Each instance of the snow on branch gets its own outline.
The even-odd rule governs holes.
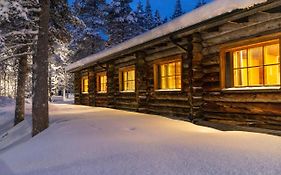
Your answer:
[[[25,53],[16,54],[10,55],[12,56],[7,56],[0,58],[0,62],[1,62],[8,59],[22,56],[28,55],[32,55],[35,53],[33,52],[23,52]]]
[[[19,31],[14,31],[7,33],[3,35],[5,37],[17,35],[37,35],[38,34],[38,30],[28,30],[30,29],[26,30],[28,29],[24,29]]]

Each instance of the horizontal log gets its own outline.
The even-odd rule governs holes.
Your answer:
[[[180,49],[176,47],[169,49],[162,52],[158,52],[147,56],[146,59],[147,61],[151,61],[162,58],[171,56],[186,53]]]
[[[211,73],[209,74],[205,74],[204,78],[203,76],[203,81],[204,83],[208,83],[219,82],[220,80],[220,74],[218,73]]]
[[[281,93],[254,93],[254,92],[250,94],[225,94],[221,93],[214,95],[206,95],[204,96],[204,100],[208,102],[225,102],[244,103],[280,103],[281,105]],[[281,108],[280,109],[281,111]]]
[[[204,58],[201,63],[203,67],[204,66],[211,66],[215,65],[216,66],[220,64],[220,59],[219,55],[216,55],[216,56],[209,58],[204,57]]]
[[[128,62],[135,61],[136,57],[134,56],[128,56],[126,57],[122,57],[115,60],[114,62],[116,65],[126,62],[124,63]]]
[[[281,13],[273,13],[263,12],[259,12],[253,15],[249,16],[249,22],[254,22],[256,23],[261,21],[265,21],[269,20],[273,18],[280,17],[281,15]]]
[[[156,48],[149,50],[145,50],[147,56],[148,55],[155,54],[161,52],[172,49],[177,47],[176,45],[171,42],[169,42],[169,44],[168,42],[166,46],[159,47],[161,46],[158,47],[154,47]],[[178,43],[178,44],[184,47],[188,45],[188,41],[186,40],[184,40]]]
[[[121,62],[121,61],[117,64],[115,64],[116,68],[115,66],[115,74],[113,75],[117,76],[119,74],[119,70],[118,72],[119,68],[121,68],[134,65],[136,64],[136,60],[130,60],[126,62]]]
[[[156,108],[157,109],[151,108],[146,108],[147,111],[154,114],[158,114],[166,116],[175,117],[182,118],[188,120],[188,118],[189,112],[177,112],[169,110],[160,110]]]
[[[217,120],[226,120],[237,121],[242,123],[249,122],[249,123],[251,122],[271,124],[277,125],[281,126],[281,117],[279,116],[262,115],[256,114],[255,115],[251,114],[238,114],[220,113],[204,113],[204,118],[208,120],[212,119]],[[281,129],[280,127],[279,129]]]
[[[215,65],[216,66],[212,66],[206,67],[204,68],[203,71],[205,74],[218,73],[220,72],[220,67]]]
[[[188,103],[181,105],[182,104],[173,103],[175,104],[167,103],[150,103],[146,105],[156,107],[163,108],[167,108],[165,107],[170,108],[176,108],[189,109],[190,107],[188,104]]]
[[[230,31],[226,32],[223,32],[217,35],[214,35],[204,39],[204,46],[212,46],[222,44],[231,41],[236,40],[241,38],[246,37],[252,36],[261,33],[272,30],[279,29],[281,24],[281,16],[279,16],[275,18],[271,18],[270,20],[262,21],[255,23],[255,24],[244,27]]]
[[[223,102],[215,102],[211,101],[213,102],[206,102],[204,105],[203,110],[206,112],[211,112],[230,113],[250,114],[270,115],[277,115],[281,116],[281,113],[280,104],[274,103],[266,103],[268,104],[262,103],[243,103]]]

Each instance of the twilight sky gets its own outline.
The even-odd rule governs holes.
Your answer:
[[[160,13],[163,18],[167,16],[168,17],[170,17],[172,15],[175,5],[176,0],[150,0],[151,5],[153,10],[158,9],[159,9]],[[182,6],[185,12],[191,11],[195,6],[197,4],[198,0],[181,0]],[[133,9],[135,9],[136,5],[139,0],[133,0],[133,1],[132,5],[131,5]],[[141,0],[145,6],[145,4],[146,0]],[[75,0],[68,0],[69,2],[73,2]],[[212,0],[206,0],[206,2],[210,2]],[[106,0],[109,1],[111,0]]]

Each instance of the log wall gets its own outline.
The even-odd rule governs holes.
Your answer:
[[[223,47],[232,43],[238,43],[247,40],[258,40],[259,37],[270,35],[271,36],[281,36],[281,14],[280,9],[274,12],[258,11],[240,19],[231,16],[231,20],[225,22],[211,29],[206,26],[197,31],[183,35],[175,41],[173,39],[158,44],[147,47],[143,47],[138,51],[125,55],[120,55],[109,61],[94,66],[85,70],[75,73],[75,103],[80,104],[143,112],[163,115],[179,119],[193,121],[202,120],[233,125],[246,126],[251,126],[270,129],[281,130],[281,90],[254,90],[240,91],[224,90],[221,85],[220,51]],[[170,56],[182,55],[182,87],[181,91],[161,91],[155,90],[154,83],[154,64]],[[120,92],[119,87],[119,69],[128,66],[135,66],[135,70],[136,92]],[[108,85],[107,93],[97,93],[96,82],[96,78],[97,72],[106,71]],[[81,77],[85,75],[89,75],[89,94],[81,94]]]
[[[230,22],[219,27],[219,31],[215,32],[201,34],[203,47],[202,54],[203,54],[202,65],[204,75],[203,78],[203,87],[204,93],[203,97],[204,103],[202,110],[203,110],[203,115],[205,120],[233,125],[250,126],[281,130],[281,90],[263,90],[225,91],[221,89],[220,74],[220,54],[221,48],[228,44],[242,42],[246,40],[258,40],[259,37],[269,35],[275,35],[280,32],[281,20],[281,13],[273,13],[273,14],[262,12],[257,13],[248,17],[248,19],[240,23]]]

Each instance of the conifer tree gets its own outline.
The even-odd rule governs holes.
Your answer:
[[[163,20],[163,24],[168,22],[168,20],[169,22],[168,17],[165,17]]]
[[[105,47],[107,29],[106,28],[106,15],[107,5],[105,0],[74,0],[74,15],[78,17],[79,21],[79,24],[71,27],[72,35],[73,35],[73,39],[71,43],[72,49],[74,50],[73,61],[83,58],[91,54],[95,53],[104,49]]]
[[[108,42],[108,46],[113,46],[117,44],[125,41],[135,36],[140,33],[140,32],[135,29],[139,28],[137,26],[137,21],[135,13],[131,10],[130,4],[133,0],[113,0],[110,4],[108,9],[107,22],[107,30],[109,38]]]
[[[136,12],[135,11],[137,22],[137,24],[141,31],[142,34],[144,32],[147,31],[146,26],[145,14],[144,9],[142,2],[143,1],[139,1],[137,5]]]
[[[180,0],[176,0],[176,3],[173,15],[172,15],[171,19],[174,19],[182,15],[183,13],[182,9],[181,2]]]
[[[198,0],[198,2],[196,6],[195,5],[195,9],[200,7],[206,4],[206,1],[204,0]]]
[[[155,24],[154,22],[155,26],[155,27],[160,26],[162,23],[163,25],[163,22],[161,18],[159,10],[156,10],[155,13],[154,18]]]
[[[146,0],[145,14],[146,24],[145,28],[148,30],[152,29],[154,26],[154,21],[151,7],[150,2],[150,0]]]

